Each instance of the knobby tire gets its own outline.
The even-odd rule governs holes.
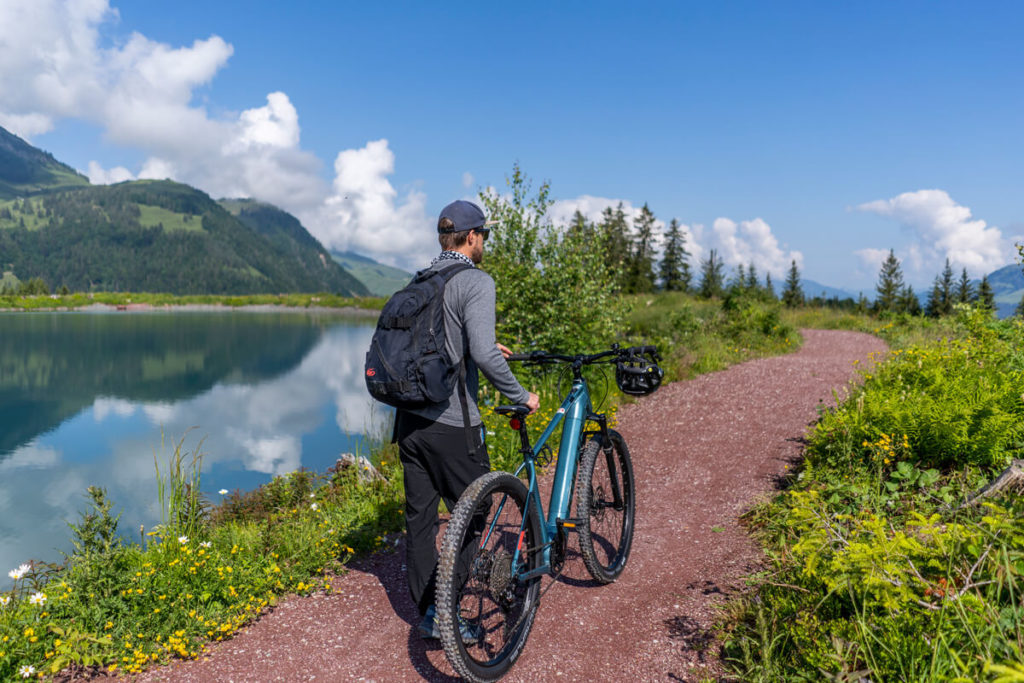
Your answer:
[[[437,575],[437,610],[439,631],[447,658],[458,674],[467,680],[482,683],[499,679],[509,670],[521,653],[531,629],[539,602],[540,577],[521,583],[514,579],[515,575],[538,567],[540,563],[541,523],[533,506],[527,507],[527,488],[520,479],[506,472],[491,472],[475,480],[461,496],[452,514],[442,542]],[[464,643],[460,631],[467,627],[478,630],[482,637],[475,643]],[[521,547],[519,567],[510,567],[517,544]],[[526,520],[524,538],[518,543],[524,516]],[[486,537],[496,516],[498,521]]]
[[[635,484],[629,451],[622,436],[613,430],[609,430],[610,452],[605,449],[607,445],[600,435],[590,440],[584,448],[577,485],[577,513],[581,523],[577,529],[584,563],[593,578],[603,585],[612,582],[621,574],[627,563],[632,541],[635,511]]]

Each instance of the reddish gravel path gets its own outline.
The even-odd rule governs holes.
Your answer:
[[[636,533],[629,565],[620,581],[601,588],[589,582],[579,557],[567,562],[567,576],[542,599],[535,626],[524,653],[506,680],[515,681],[690,681],[719,672],[714,653],[705,648],[717,605],[745,574],[755,571],[759,552],[736,521],[755,499],[773,489],[778,478],[800,454],[802,436],[816,417],[819,404],[832,402],[833,389],[842,390],[854,376],[853,362],[885,349],[881,340],[858,332],[804,331],[805,345],[795,354],[749,362],[689,381],[672,384],[620,411],[619,426],[631,449],[638,485]],[[376,555],[335,583],[341,594],[284,599],[275,610],[200,661],[178,663],[143,674],[143,681],[452,681],[451,670],[438,643],[422,641],[415,632],[416,614],[407,592],[403,571],[404,547],[396,553]]]

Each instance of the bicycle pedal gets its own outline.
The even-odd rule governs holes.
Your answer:
[[[562,519],[560,518],[556,520],[556,525],[561,528],[570,529],[574,529],[582,524],[582,520],[578,518],[568,518]]]

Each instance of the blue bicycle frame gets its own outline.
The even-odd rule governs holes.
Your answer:
[[[545,430],[534,445],[528,449],[524,446],[522,452],[525,460],[515,473],[518,477],[523,469],[527,470],[529,480],[526,509],[533,508],[541,521],[541,536],[542,560],[540,566],[528,572],[517,574],[516,578],[523,582],[552,571],[552,548],[559,532],[559,524],[568,521],[575,476],[586,420],[593,419],[603,422],[603,417],[594,414],[586,382],[582,379],[575,379],[571,389]],[[537,458],[554,431],[564,420],[550,501],[546,518],[540,499],[540,493],[537,481]],[[528,515],[524,514],[520,530],[520,541],[513,556],[512,567],[518,567]],[[487,543],[495,524],[506,501],[502,499],[498,512],[492,520],[491,525],[481,543],[481,547]],[[566,526],[574,526],[574,522],[567,522]]]

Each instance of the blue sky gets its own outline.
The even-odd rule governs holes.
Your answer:
[[[1024,232],[1021,185],[1024,4],[1014,3],[599,3],[325,3],[0,0],[0,24],[25,27],[0,44],[0,122],[99,181],[171,176],[215,194],[244,194],[272,201],[294,212],[328,246],[354,249],[383,260],[414,268],[436,248],[430,227],[442,205],[491,184],[499,188],[516,160],[532,178],[551,180],[557,218],[578,207],[594,216],[610,200],[636,208],[647,202],[659,219],[685,223],[697,256],[715,247],[730,264],[752,261],[777,275],[796,257],[806,278],[855,290],[873,288],[881,253],[894,247],[910,282],[920,289],[931,281],[947,257],[976,276],[1013,261],[1013,241]]]

